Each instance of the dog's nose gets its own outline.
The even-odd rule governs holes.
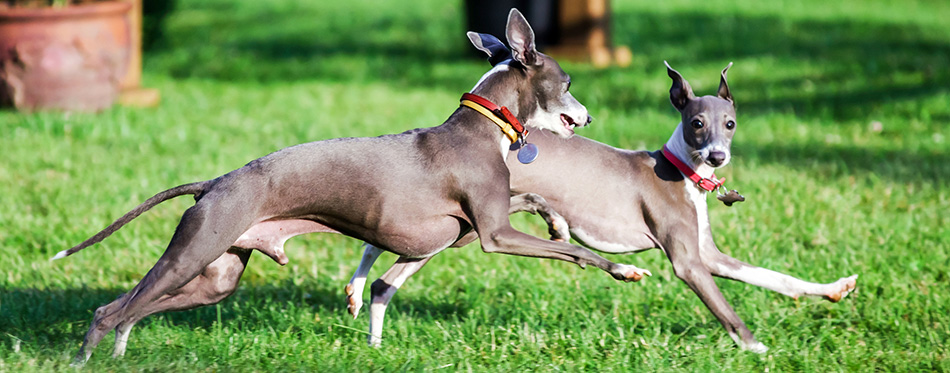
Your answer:
[[[586,122],[585,125],[587,125],[591,124],[591,122],[595,119],[591,116],[589,114]]]
[[[707,160],[711,166],[716,167],[721,166],[724,162],[726,158],[726,153],[721,151],[711,151],[708,156]]]

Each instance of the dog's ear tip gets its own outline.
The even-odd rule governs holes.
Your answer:
[[[664,59],[664,64],[667,69],[668,75],[672,78],[676,78],[677,75],[679,75],[679,72],[670,66],[670,64],[665,60]]]
[[[724,74],[733,66],[733,62],[731,60],[727,65],[722,71],[722,74]]]

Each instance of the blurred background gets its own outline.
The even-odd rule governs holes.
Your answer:
[[[730,2],[673,0],[661,2],[611,1],[608,8],[611,44],[628,47],[634,53],[630,67],[595,70],[573,65],[572,75],[581,74],[579,88],[590,107],[624,110],[667,105],[652,94],[665,91],[662,60],[681,70],[707,72],[692,78],[708,85],[727,61],[735,62],[734,79],[742,83],[741,105],[745,113],[780,112],[804,116],[826,116],[838,120],[858,120],[887,115],[893,105],[905,107],[904,115],[929,119],[930,110],[911,103],[944,94],[950,80],[950,48],[943,28],[949,7],[944,1],[885,1],[837,2],[815,1]],[[266,82],[324,80],[359,82],[383,82],[408,86],[459,87],[470,85],[479,68],[465,71],[478,56],[463,36],[469,24],[484,25],[484,18],[505,19],[507,5],[521,5],[530,20],[546,20],[548,29],[557,27],[547,14],[559,17],[558,8],[547,1],[472,1],[470,5],[451,1],[378,2],[357,0],[341,4],[279,0],[270,2],[212,1],[191,2],[178,0],[146,2],[145,43],[147,72],[165,77]],[[541,37],[542,50],[557,43],[557,35]],[[479,5],[501,10],[493,14]],[[473,10],[484,12],[472,17]]]
[[[463,32],[475,27],[492,28],[498,35],[509,5],[520,6],[539,29],[541,49],[560,58],[575,81],[574,92],[599,121],[584,134],[614,145],[635,148],[654,147],[668,135],[671,109],[666,96],[669,86],[662,61],[683,72],[698,94],[712,94],[718,82],[718,71],[731,61],[735,64],[729,74],[742,120],[752,120],[753,130],[739,134],[763,141],[756,155],[795,164],[819,155],[842,157],[870,168],[882,168],[865,160],[930,164],[945,146],[946,128],[940,124],[949,120],[950,46],[945,18],[950,14],[950,4],[942,1],[698,1],[529,1],[525,0],[384,2],[361,0],[344,2],[254,1],[147,2],[145,23],[145,74],[166,96],[175,94],[183,82],[203,82],[212,86],[272,87],[320,82],[354,84],[382,84],[395,89],[427,89],[448,94],[447,101],[429,104],[450,107],[456,94],[468,89],[487,67],[482,56],[468,43]],[[608,47],[611,55],[598,59],[595,51],[576,53],[587,42]],[[904,177],[937,176],[925,168],[891,172]],[[415,127],[417,121],[400,117],[393,130]],[[796,136],[819,137],[817,145],[791,141]],[[309,91],[313,98],[334,95],[330,92]],[[741,150],[753,143],[743,138],[735,143]],[[618,115],[635,119],[613,120]],[[877,150],[866,150],[874,142]],[[819,129],[806,135],[807,128]]]

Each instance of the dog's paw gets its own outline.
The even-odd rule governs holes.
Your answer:
[[[754,343],[744,344],[740,344],[742,349],[760,354],[766,353],[770,349],[762,343],[754,340]]]
[[[551,240],[559,242],[570,242],[570,236],[569,227],[566,221],[562,218],[552,218],[549,222],[549,227],[548,232],[551,236]]]
[[[832,302],[838,302],[852,292],[856,287],[856,281],[859,275],[852,275],[852,276],[840,279],[832,284],[831,290],[823,295],[823,298]]]
[[[621,266],[622,280],[628,282],[636,282],[640,280],[646,276],[652,276],[652,273],[648,270],[639,268],[635,266],[631,265],[621,264],[617,265]]]
[[[379,336],[375,336],[371,334],[368,337],[368,343],[369,347],[376,348],[380,347],[382,342],[382,338]]]
[[[354,284],[347,284],[345,288],[347,307],[348,312],[352,315],[354,319],[357,317],[362,306],[362,300],[358,293],[357,295],[353,285]]]

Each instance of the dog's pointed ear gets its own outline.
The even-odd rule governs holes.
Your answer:
[[[731,61],[721,72],[721,79],[717,95],[721,98],[726,100],[734,104],[734,101],[728,86],[727,81],[727,73],[728,69],[733,65]]]
[[[666,65],[669,77],[672,79],[672,85],[670,91],[670,98],[671,102],[676,109],[681,111],[685,108],[689,101],[695,98],[695,97],[691,88],[687,81],[664,60],[664,64]]]
[[[499,39],[492,35],[488,34],[483,34],[470,31],[466,34],[474,46],[488,55],[489,59],[488,59],[492,66],[510,58],[511,58],[511,53],[508,49]]]
[[[534,32],[523,15],[516,8],[512,8],[509,14],[506,30],[507,39],[510,46],[513,59],[526,66],[534,66],[540,64],[540,59],[536,48]]]

